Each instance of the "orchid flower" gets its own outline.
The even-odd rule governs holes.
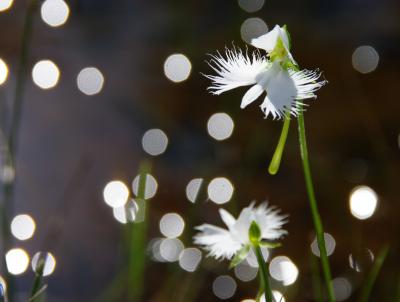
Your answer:
[[[254,202],[242,210],[237,220],[228,212],[223,209],[219,210],[220,216],[228,229],[221,228],[210,224],[204,224],[195,228],[200,232],[194,238],[194,243],[203,247],[209,254],[217,259],[232,259],[234,256],[237,260],[234,266],[247,257],[251,246],[255,245],[251,230],[256,223],[259,234],[256,236],[259,244],[266,247],[277,247],[276,243],[272,243],[288,233],[280,227],[288,221],[285,220],[287,216],[279,215],[280,211],[272,207],[268,207],[267,202],[255,207]]]
[[[218,51],[217,55],[212,55],[209,65],[215,71],[217,75],[205,75],[212,81],[212,85],[208,89],[214,94],[218,95],[229,90],[239,87],[252,85],[242,98],[241,107],[242,109],[252,103],[257,99],[266,91],[266,95],[260,107],[267,118],[270,114],[275,119],[282,119],[287,111],[293,116],[297,116],[300,110],[303,110],[303,104],[301,100],[317,98],[315,92],[324,85],[327,81],[318,81],[321,75],[320,71],[299,70],[298,66],[290,52],[290,38],[285,27],[281,27],[277,25],[274,29],[264,35],[252,40],[251,44],[260,50],[255,51],[249,56],[248,52],[243,53],[241,50],[234,47],[232,50],[226,49],[224,58]],[[266,52],[266,55],[261,54],[260,49]]]

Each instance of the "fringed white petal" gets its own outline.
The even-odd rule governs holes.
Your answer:
[[[242,245],[238,242],[233,239],[229,231],[209,224],[204,224],[196,228],[196,229],[200,231],[194,238],[194,243],[203,246],[204,249],[208,251],[210,256],[212,256],[217,259],[230,259],[241,249]]]
[[[291,77],[296,85],[297,93],[296,99],[301,100],[303,99],[316,98],[315,92],[328,82],[324,80],[322,81],[318,81],[321,76],[321,74],[318,70],[314,71],[308,70],[304,70],[298,71],[290,70],[289,72]]]
[[[280,238],[288,232],[282,229],[282,227],[287,221],[288,216],[280,215],[280,211],[271,206],[269,209],[267,203],[262,203],[264,204],[259,205],[255,210],[256,221],[260,228],[262,233],[262,238],[268,240],[275,240]]]
[[[255,84],[258,75],[265,69],[268,64],[267,58],[262,56],[257,52],[253,52],[250,57],[247,51],[244,54],[240,49],[234,48],[232,50],[226,49],[224,58],[218,51],[217,55],[213,55],[209,63],[210,67],[218,74],[216,76],[212,75],[204,75],[208,78],[211,79],[213,83],[208,89],[214,94],[220,94],[224,92],[241,86],[245,86]]]

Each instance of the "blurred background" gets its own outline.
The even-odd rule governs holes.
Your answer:
[[[254,298],[258,289],[257,268],[250,260],[229,271],[227,261],[217,262],[192,245],[193,226],[205,223],[223,226],[217,210],[222,207],[236,215],[252,201],[268,201],[290,216],[284,245],[268,254],[273,287],[287,301],[314,301],[318,291],[318,254],[300,160],[296,123],[292,122],[280,172],[275,176],[268,175],[267,169],[279,137],[282,123],[264,118],[256,104],[241,111],[239,106],[245,87],[216,97],[205,91],[210,82],[200,74],[212,72],[206,62],[208,55],[233,45],[244,48],[251,39],[265,33],[276,24],[287,24],[292,38],[292,53],[301,67],[321,70],[329,83],[320,90],[305,114],[312,169],[330,257],[336,295],[339,301],[355,301],[374,259],[384,245],[390,244],[390,251],[372,294],[371,301],[400,301],[400,272],[398,263],[400,224],[397,216],[399,212],[400,147],[399,98],[397,94],[400,41],[400,2],[393,0],[287,1],[241,0],[201,1],[157,0],[153,1],[59,0],[39,1],[31,14],[33,18],[25,68],[19,78],[24,84],[17,139],[16,169],[9,168],[5,154],[23,46],[23,30],[30,1],[0,0],[0,113],[2,161],[1,175],[4,186],[15,180],[13,198],[6,206],[13,239],[1,249],[7,260],[1,267],[3,278],[7,271],[14,275],[15,301],[27,301],[34,276],[30,262],[38,260],[37,252],[48,253],[46,301],[134,301],[129,294],[131,285],[143,293],[136,301],[241,301]],[[139,166],[144,161],[151,164],[151,171],[146,184],[146,220],[134,222],[120,201],[137,195]],[[139,251],[146,255],[143,284],[123,277],[129,263],[129,242],[135,249],[136,231],[145,225],[145,248]]]

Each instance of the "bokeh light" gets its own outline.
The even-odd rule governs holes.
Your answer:
[[[125,224],[129,222],[133,222],[136,220],[138,212],[138,206],[135,200],[131,199],[127,201],[125,205],[121,207],[114,207],[113,210],[113,215],[115,219],[119,222],[123,224]]]
[[[336,242],[334,238],[331,234],[328,233],[324,233],[324,237],[326,250],[328,256],[332,255],[334,251],[336,246]],[[320,257],[320,251],[318,245],[317,238],[315,238],[311,244],[311,250],[313,254],[319,257]]]
[[[156,156],[161,154],[165,152],[166,149],[168,144],[168,138],[167,136],[162,130],[158,129],[151,129],[147,131],[146,131],[142,139],[142,146],[144,150],[144,151],[153,156]]]
[[[68,18],[69,14],[70,11],[68,6],[67,3],[62,0],[47,0],[42,3],[41,10],[41,17],[44,22],[50,26],[55,27],[61,26],[61,25],[65,24]]]
[[[191,180],[190,180],[186,187],[186,196],[189,201],[193,203],[197,202],[196,201],[203,182],[203,179],[201,178],[196,178]]]
[[[297,267],[288,257],[284,256],[275,256],[271,261],[269,267],[270,274],[275,280],[280,281],[286,286],[293,284],[297,279],[299,272]]]
[[[234,127],[234,123],[232,119],[228,114],[224,113],[214,113],[209,119],[207,125],[208,134],[215,139],[219,141],[224,140],[228,138],[232,135]]]
[[[358,249],[357,253],[351,254],[349,256],[349,266],[357,272],[364,272],[368,270],[371,266],[373,262],[375,257],[373,253],[370,249],[366,248],[362,249]]]
[[[352,64],[354,69],[363,74],[369,73],[373,71],[377,68],[379,61],[379,55],[377,51],[371,46],[360,46],[353,52],[352,59]]]
[[[187,79],[190,75],[192,66],[190,61],[185,55],[181,54],[172,54],[165,60],[164,65],[164,72],[166,77],[173,82],[177,82],[175,83],[181,82]]]
[[[186,248],[180,253],[179,258],[179,264],[182,269],[188,272],[194,272],[197,268],[200,263],[202,258],[202,254],[200,250],[196,248]]]
[[[14,237],[20,240],[26,240],[32,237],[35,231],[36,226],[34,221],[32,217],[26,214],[22,214],[14,217],[11,223],[11,232]]]
[[[257,258],[252,248],[249,252],[247,257],[245,261],[246,261],[248,265],[254,268],[258,268],[259,267],[258,263]],[[270,254],[268,248],[262,247],[261,250],[265,263],[266,262],[268,261]]]
[[[266,23],[261,19],[257,17],[252,17],[244,21],[241,27],[241,36],[244,41],[248,43],[250,43],[252,39],[256,38],[268,32],[268,27]]]
[[[218,277],[213,281],[212,288],[214,295],[223,300],[229,299],[233,297],[237,288],[237,284],[233,278],[227,275],[223,275]]]
[[[258,271],[258,269],[256,268],[251,266],[244,261],[235,266],[234,271],[236,277],[240,280],[244,282],[248,282],[256,278]]]
[[[0,12],[8,10],[12,5],[13,4],[13,0],[0,0]]]
[[[265,2],[265,0],[238,0],[238,3],[241,8],[245,11],[249,13],[253,13],[259,11],[263,6]]]
[[[160,232],[166,237],[170,238],[174,238],[178,237],[183,233],[185,225],[184,219],[178,214],[176,213],[166,213],[161,219],[159,224]]]
[[[90,96],[93,95],[97,94],[102,90],[104,83],[104,77],[100,70],[95,67],[86,67],[80,71],[77,77],[77,85],[79,90],[83,93]]]
[[[103,194],[104,199],[107,205],[114,208],[119,207],[121,207],[125,205],[129,197],[129,189],[122,181],[116,180],[110,182],[104,187]]]
[[[215,178],[209,183],[208,188],[208,195],[210,200],[217,204],[223,204],[228,202],[232,197],[234,190],[234,188],[232,184],[227,178],[222,177],[218,177],[216,178]]]
[[[43,276],[47,276],[51,275],[54,271],[56,266],[56,260],[52,253],[48,253],[50,252],[45,253],[41,252],[37,252],[32,258],[31,262],[32,268],[34,272],[38,272],[39,265],[43,265],[44,263],[43,270]]]
[[[29,263],[29,256],[26,252],[26,251],[20,248],[15,248],[8,251],[5,256],[7,268],[9,273],[13,275],[19,275],[25,272],[28,267]]]
[[[4,60],[0,58],[0,85],[4,84],[6,81],[7,80],[9,71],[8,72],[8,67]]]
[[[150,199],[154,197],[157,191],[158,185],[158,184],[155,178],[150,174],[146,174],[146,183],[144,195],[144,199]],[[140,176],[138,174],[134,179],[132,183],[132,189],[135,195],[138,196],[139,186],[139,180]]]
[[[48,89],[52,88],[56,86],[59,80],[60,74],[60,72],[56,64],[50,60],[44,60],[37,62],[34,66],[32,72],[32,77],[35,84],[39,87],[43,89]]]
[[[183,244],[179,239],[175,238],[168,238],[162,240],[159,246],[160,254],[160,255],[165,261],[170,262],[174,262],[178,261],[180,253],[181,253],[184,248]]]
[[[350,210],[352,215],[358,219],[363,220],[371,217],[374,213],[376,209],[378,201],[378,197],[374,190],[367,186],[361,186],[354,188],[350,194]]]
[[[336,300],[338,301],[342,301],[346,300],[351,296],[352,290],[352,286],[350,282],[347,278],[341,277],[339,277],[332,280],[332,284]]]
[[[282,293],[276,290],[272,290],[272,294],[274,301],[275,302],[284,302],[286,301]],[[260,302],[266,302],[266,299],[264,293],[261,297]]]

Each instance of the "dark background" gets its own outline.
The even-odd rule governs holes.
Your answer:
[[[336,250],[330,258],[334,278],[344,276],[352,281],[354,294],[347,300],[354,301],[364,274],[357,273],[349,267],[348,256],[357,249],[369,248],[376,254],[384,244],[390,243],[391,249],[371,301],[392,301],[400,279],[398,262],[400,157],[399,152],[399,98],[400,2],[394,0],[290,1],[267,1],[262,9],[255,13],[245,13],[234,0],[172,1],[135,1],[78,0],[69,2],[71,13],[68,23],[58,28],[48,27],[36,13],[29,59],[29,71],[39,59],[51,59],[60,67],[61,77],[56,89],[40,90],[28,75],[19,140],[15,211],[29,213],[36,219],[37,231],[33,239],[26,242],[14,242],[32,254],[39,250],[51,250],[57,260],[57,269],[48,279],[48,301],[95,301],[125,263],[120,251],[123,226],[116,222],[101,196],[105,184],[112,179],[123,179],[128,185],[137,173],[139,162],[147,156],[141,146],[142,135],[148,128],[161,128],[170,138],[166,153],[152,160],[159,187],[156,197],[151,200],[149,239],[161,236],[157,223],[165,212],[178,212],[193,225],[205,222],[221,224],[215,203],[207,202],[204,193],[196,207],[185,199],[186,182],[195,177],[204,177],[206,181],[221,175],[228,177],[235,186],[234,200],[225,207],[236,213],[252,200],[268,200],[290,215],[289,234],[278,253],[290,256],[299,268],[299,279],[289,290],[290,301],[311,301],[310,252],[309,246],[313,238],[313,228],[305,190],[297,139],[296,123],[292,123],[280,172],[275,176],[268,175],[267,168],[280,132],[281,123],[264,118],[257,105],[241,110],[239,106],[244,88],[215,97],[206,92],[209,82],[199,73],[211,71],[206,63],[207,55],[232,44],[244,47],[240,34],[241,23],[249,17],[261,17],[271,29],[276,24],[287,24],[292,37],[293,53],[301,67],[321,69],[329,83],[319,91],[317,101],[313,101],[305,116],[316,190],[325,229],[336,238]],[[23,23],[27,2],[16,0],[11,10],[0,13],[0,56],[9,64],[10,78],[0,89],[7,105],[12,98]],[[360,184],[372,187],[379,196],[379,206],[374,216],[362,223],[351,216],[348,206],[349,191]],[[157,297],[157,291],[179,267],[175,264],[150,263],[146,271],[146,287],[144,301],[169,301],[168,296]],[[208,260],[196,273],[195,284],[201,289],[195,301],[219,301],[212,293],[211,284],[217,275],[229,273],[228,264]],[[164,60],[174,52],[185,53],[193,64],[189,80],[177,84],[170,82],[163,73]],[[105,84],[101,94],[90,97],[80,93],[75,84],[77,73],[86,66],[96,66],[104,73]],[[209,115],[219,111],[226,112],[235,120],[233,137],[221,143],[208,137],[206,126]],[[352,66],[352,52],[360,45],[372,45],[381,56],[377,69],[370,74],[359,74]],[[254,296],[257,287],[256,280],[249,283],[238,282],[238,289],[231,302]],[[21,294],[29,290],[33,275],[31,271],[17,278]],[[193,230],[186,227],[184,244],[190,247]],[[180,290],[179,280],[172,288]],[[182,273],[181,278],[186,278],[189,273]]]

